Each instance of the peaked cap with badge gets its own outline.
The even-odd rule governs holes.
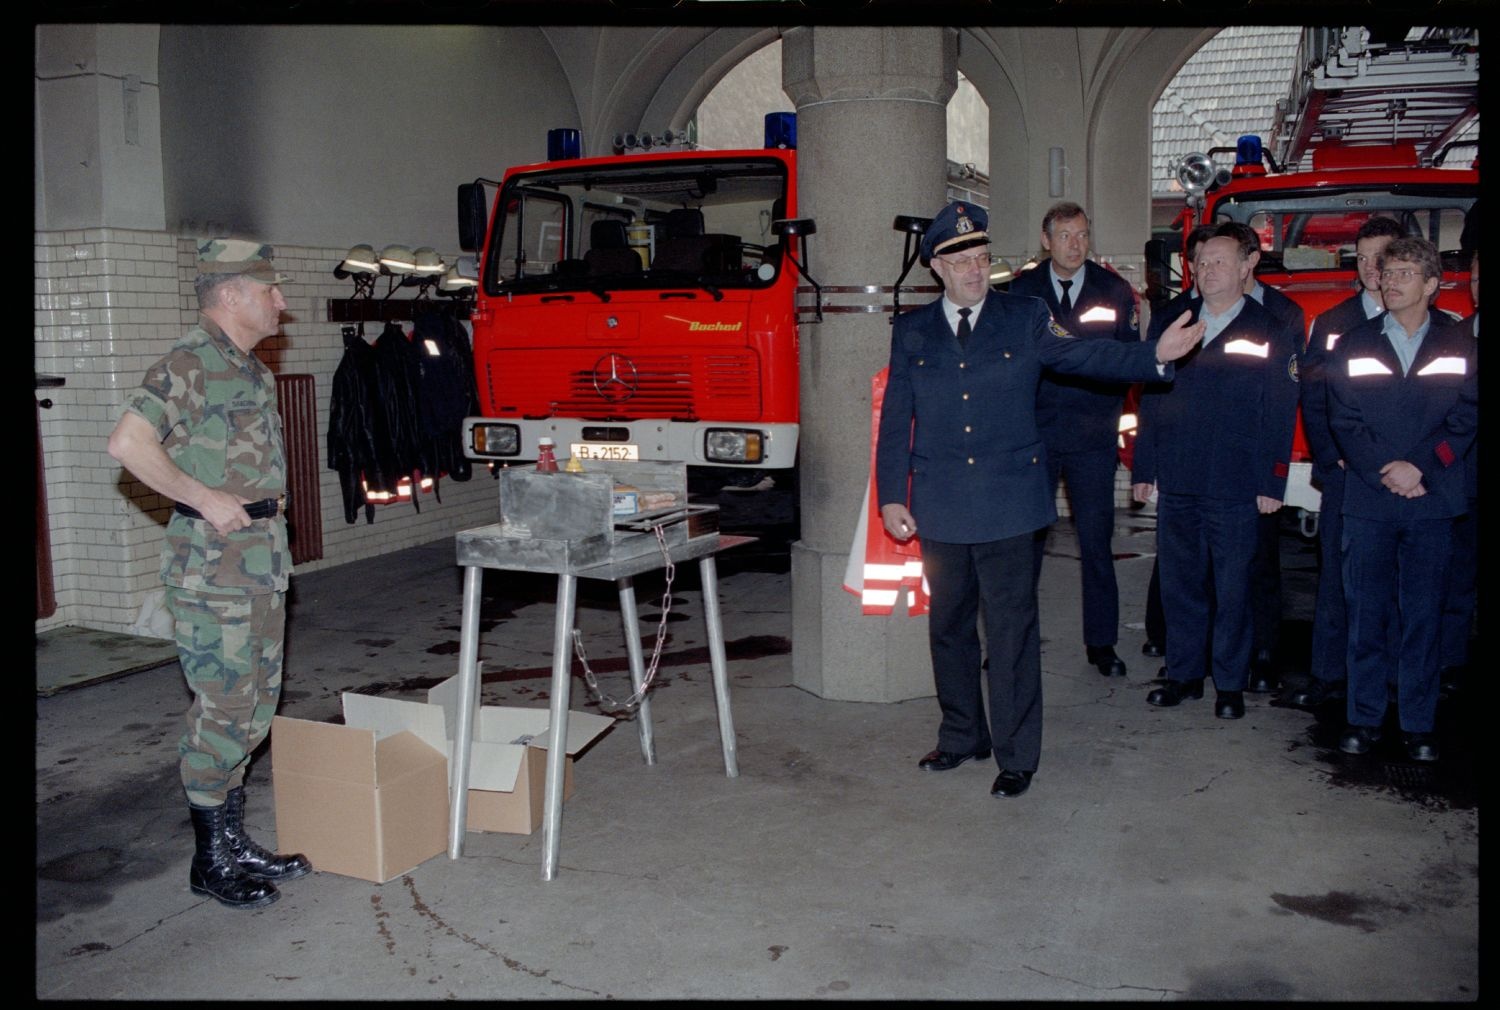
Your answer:
[[[987,232],[988,216],[984,208],[970,203],[956,201],[950,203],[939,212],[925,231],[921,245],[921,257],[925,265],[936,255],[950,253],[989,243]]]

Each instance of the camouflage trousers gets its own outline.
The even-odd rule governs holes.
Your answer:
[[[242,784],[249,757],[266,737],[280,697],[285,619],[285,592],[244,595],[208,594],[167,586],[167,605],[173,617],[179,661],[195,700],[186,715],[187,729],[179,744],[181,778],[190,804],[215,807],[224,803],[229,790]]]

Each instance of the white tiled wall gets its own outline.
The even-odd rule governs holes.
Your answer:
[[[37,392],[54,404],[40,415],[57,612],[36,624],[37,631],[68,624],[124,632],[136,619],[146,595],[157,588],[162,532],[170,504],[126,474],[106,453],[106,443],[127,393],[196,319],[193,240],[163,233],[108,228],[35,234],[34,356],[36,373],[63,375],[66,385]],[[331,380],[344,348],[338,325],[325,322],[327,298],[351,295],[352,285],[332,278],[332,267],[343,258],[345,249],[277,247],[277,266],[294,278],[284,286],[289,318],[281,335],[261,344],[257,352],[277,373],[312,373],[317,390],[324,558],[298,569],[309,571],[442,538],[496,519],[497,487],[482,467],[468,484],[442,480],[442,503],[424,494],[420,514],[408,503],[378,508],[374,525],[344,523],[337,473],[326,469],[326,428]],[[379,331],[378,325],[366,329],[371,340]]]

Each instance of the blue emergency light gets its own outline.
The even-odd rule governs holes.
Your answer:
[[[554,128],[547,131],[547,157],[549,161],[576,159],[581,158],[581,138],[580,131],[575,128]]]
[[[1236,166],[1254,166],[1258,167],[1262,165],[1262,143],[1259,135],[1249,134],[1240,136],[1237,141],[1236,152]]]
[[[773,112],[765,115],[764,124],[765,148],[775,148],[796,149],[796,114],[792,112]]]

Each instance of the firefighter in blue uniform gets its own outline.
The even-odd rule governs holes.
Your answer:
[[[1084,641],[1088,663],[1105,676],[1125,676],[1126,666],[1113,650],[1118,638],[1118,594],[1111,541],[1114,524],[1114,478],[1118,463],[1119,419],[1128,384],[1103,382],[1079,376],[1048,373],[1042,377],[1037,398],[1037,424],[1047,451],[1049,484],[1055,497],[1060,476],[1065,478],[1078,541],[1081,572]],[[1135,343],[1141,339],[1134,290],[1117,274],[1090,260],[1090,220],[1081,206],[1065,201],[1050,208],[1042,221],[1041,242],[1051,257],[1013,280],[1009,292],[1043,299],[1056,322],[1076,337]],[[1035,540],[1035,574],[1039,578],[1046,538],[1046,529]]]
[[[1339,748],[1354,755],[1368,752],[1380,739],[1388,701],[1388,673],[1394,669],[1399,723],[1407,756],[1414,761],[1434,761],[1439,756],[1433,734],[1439,687],[1439,636],[1453,523],[1467,509],[1464,458],[1476,434],[1478,409],[1477,344],[1469,332],[1432,306],[1443,274],[1436,247],[1423,238],[1402,237],[1387,244],[1380,262],[1385,313],[1351,330],[1338,341],[1327,369],[1329,419],[1347,471],[1343,509],[1343,570],[1348,618],[1348,724]]]
[[[1328,422],[1326,362],[1342,335],[1384,311],[1380,285],[1379,259],[1388,243],[1404,234],[1401,225],[1389,217],[1370,217],[1357,232],[1355,246],[1359,291],[1316,317],[1301,362],[1300,376],[1302,417],[1308,445],[1313,457],[1313,477],[1321,492],[1319,524],[1320,571],[1315,605],[1309,675],[1305,683],[1284,695],[1290,704],[1314,708],[1329,698],[1344,698],[1346,678],[1347,627],[1342,576],[1342,513],[1346,467]]]
[[[1251,568],[1250,596],[1252,617],[1252,653],[1246,690],[1257,693],[1275,691],[1280,684],[1274,658],[1280,628],[1282,595],[1281,590],[1280,524],[1279,510],[1258,516],[1256,549]],[[1300,352],[1305,345],[1306,318],[1302,307],[1278,290],[1261,284],[1254,273],[1262,257],[1259,236],[1249,225],[1238,222],[1224,222],[1214,234],[1234,237],[1239,241],[1252,267],[1244,286],[1244,293],[1261,304],[1281,324],[1295,323],[1297,330],[1296,348]]]
[[[1444,607],[1441,646],[1441,689],[1445,695],[1458,690],[1467,670],[1469,658],[1469,641],[1477,598],[1476,593],[1479,551],[1478,518],[1478,444],[1477,435],[1464,459],[1467,513],[1455,521]],[[1470,289],[1475,312],[1458,325],[1477,341],[1479,334],[1479,252],[1476,248],[1472,254],[1470,265]]]
[[[1146,640],[1142,647],[1142,653],[1149,657],[1160,658],[1165,656],[1166,630],[1160,595],[1159,557],[1154,558],[1148,590],[1145,617]],[[1159,338],[1167,323],[1185,311],[1196,314],[1201,298],[1194,285],[1175,296],[1160,309],[1152,311],[1146,339],[1153,341]],[[1204,224],[1193,228],[1187,235],[1182,256],[1185,262],[1190,265],[1196,258],[1197,251],[1202,242],[1214,235],[1216,226]]]
[[[1257,539],[1257,516],[1278,510],[1285,491],[1297,400],[1296,355],[1302,337],[1293,320],[1282,324],[1242,290],[1251,265],[1237,238],[1217,235],[1201,243],[1195,268],[1202,297],[1197,320],[1207,324],[1203,346],[1184,359],[1171,387],[1151,386],[1142,398],[1139,434],[1133,459],[1133,496],[1143,503],[1159,492],[1157,507],[1161,590],[1167,625],[1167,681],[1147,696],[1149,704],[1169,708],[1188,698],[1202,698],[1204,676],[1212,672],[1218,693],[1216,716],[1237,719],[1244,714],[1243,692],[1248,679],[1252,636],[1248,574]]]
[[[1056,513],[1046,474],[1046,451],[1036,425],[1036,390],[1043,368],[1117,381],[1171,377],[1170,362],[1194,347],[1202,331],[1184,317],[1155,344],[1076,339],[1051,319],[1043,301],[990,291],[987,216],[983,209],[961,202],[945,206],[926,231],[920,252],[944,286],[945,296],[895,319],[888,381],[878,434],[876,476],[883,526],[899,541],[921,532],[924,573],[931,589],[930,648],[942,718],[937,748],[918,762],[924,770],[943,771],[993,752],[1000,771],[990,792],[1011,798],[1026,793],[1039,760],[1042,723],[1039,626],[1033,568],[1034,532],[1055,521]],[[981,688],[981,652],[977,624],[981,607],[985,615],[990,714],[986,721]]]

